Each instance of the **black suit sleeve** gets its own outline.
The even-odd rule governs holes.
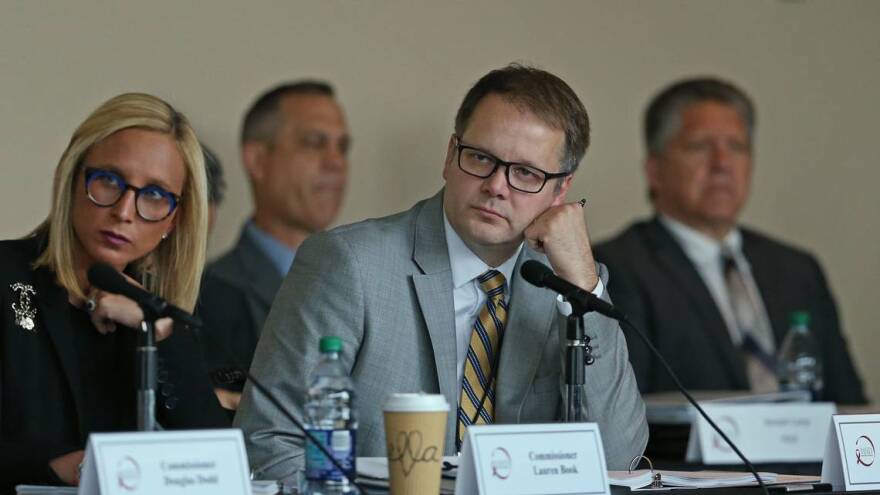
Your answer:
[[[647,338],[653,341],[654,337],[654,331],[651,325],[649,301],[642,293],[638,285],[627,271],[619,266],[609,265],[609,282],[608,289],[610,298],[617,308],[623,312],[629,322],[644,333]],[[655,358],[643,340],[626,325],[621,325],[626,341],[629,353],[629,358],[636,377],[640,392],[644,393],[650,390],[653,382],[652,371]]]
[[[75,445],[68,445],[62,442],[47,442],[19,441],[9,440],[4,433],[0,431],[0,493],[12,492],[16,484],[60,484],[60,481],[49,466],[49,461],[62,455],[82,449]],[[0,360],[0,425],[4,425],[2,416],[4,392],[3,387],[3,362]]]
[[[19,442],[0,440],[0,493],[11,493],[17,484],[62,484],[49,465],[49,461],[57,457],[83,448],[69,445],[30,442]]]
[[[215,387],[238,392],[242,391],[245,381],[245,373],[250,367],[258,340],[259,330],[252,323],[255,319],[246,295],[241,289],[227,282],[218,276],[209,273],[203,279],[199,298],[198,313],[203,322],[200,338],[208,369]]]
[[[815,331],[818,342],[822,350],[823,359],[824,389],[824,399],[841,404],[867,404],[861,380],[852,362],[846,341],[841,330],[839,317],[835,300],[822,269],[816,259],[811,257],[810,261],[813,274],[811,278],[816,284],[810,289],[813,293],[810,299],[815,302],[811,310],[811,329]]]
[[[228,416],[223,410],[212,388],[196,332],[177,325],[171,336],[159,343],[159,381],[158,392],[159,396],[157,418],[166,429],[188,429],[229,427],[231,422]]]

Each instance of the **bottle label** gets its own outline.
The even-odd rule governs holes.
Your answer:
[[[355,471],[355,444],[356,439],[354,430],[308,429],[309,433],[318,440],[328,450],[333,453],[333,456],[346,472],[353,475]],[[310,480],[329,480],[340,481],[344,479],[344,475],[333,464],[317,446],[307,439],[305,452],[306,460],[306,478]]]

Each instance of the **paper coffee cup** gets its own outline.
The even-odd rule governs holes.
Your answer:
[[[439,493],[446,427],[449,406],[443,395],[401,393],[388,396],[383,406],[391,495],[410,495],[432,493]]]

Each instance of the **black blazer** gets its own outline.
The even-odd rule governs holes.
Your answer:
[[[67,291],[55,283],[55,274],[44,268],[33,270],[32,265],[44,244],[34,238],[0,242],[0,387],[0,491],[11,490],[15,484],[58,482],[48,466],[48,461],[60,455],[85,448],[88,435],[93,432],[136,430],[136,384],[134,351],[136,336],[132,329],[118,328],[119,348],[132,350],[118,355],[118,374],[107,378],[113,389],[125,391],[111,407],[90,401],[89,387],[95,385],[84,382],[82,361],[74,338],[75,332],[97,332],[86,317],[79,319],[71,312],[80,311],[69,304]],[[220,427],[229,424],[210,386],[197,339],[193,332],[177,328],[172,336],[159,343],[159,385],[157,407],[158,420],[167,429]],[[29,297],[36,310],[34,331],[28,330],[17,323],[13,304],[20,306],[19,294],[11,287],[17,283],[26,284],[36,292]],[[74,321],[86,321],[85,328],[74,328]]]
[[[245,379],[239,368],[249,369],[262,328],[276,294],[283,281],[276,268],[243,227],[238,243],[228,252],[207,266],[203,279],[198,308],[199,315],[204,322],[203,345],[212,377],[217,387],[241,392]]]
[[[675,239],[657,218],[633,224],[616,237],[596,246],[595,253],[598,260],[608,265],[610,272],[609,290],[614,303],[626,313],[635,325],[644,331],[688,388],[696,390],[744,390],[749,388],[743,357],[733,344],[722,316],[698,272]],[[744,255],[748,260],[767,311],[778,347],[788,331],[790,312],[804,310],[811,314],[810,328],[823,352],[825,399],[841,403],[866,403],[862,383],[853,365],[840,327],[836,305],[818,261],[807,253],[747,229],[742,229]],[[642,392],[674,390],[674,384],[638,337],[624,327],[633,367]]]

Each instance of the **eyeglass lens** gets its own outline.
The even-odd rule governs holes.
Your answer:
[[[526,192],[540,192],[547,179],[545,173],[535,168],[520,164],[507,164],[490,155],[468,147],[461,146],[459,158],[460,165],[464,171],[473,175],[484,178],[489,177],[493,172],[498,164],[507,166],[506,177],[511,187]]]
[[[111,172],[98,170],[87,173],[87,189],[88,195],[93,202],[100,206],[111,206],[117,203],[129,187],[121,177]],[[172,194],[157,186],[147,186],[137,190],[135,203],[138,214],[147,221],[160,221],[171,214],[176,204]]]

